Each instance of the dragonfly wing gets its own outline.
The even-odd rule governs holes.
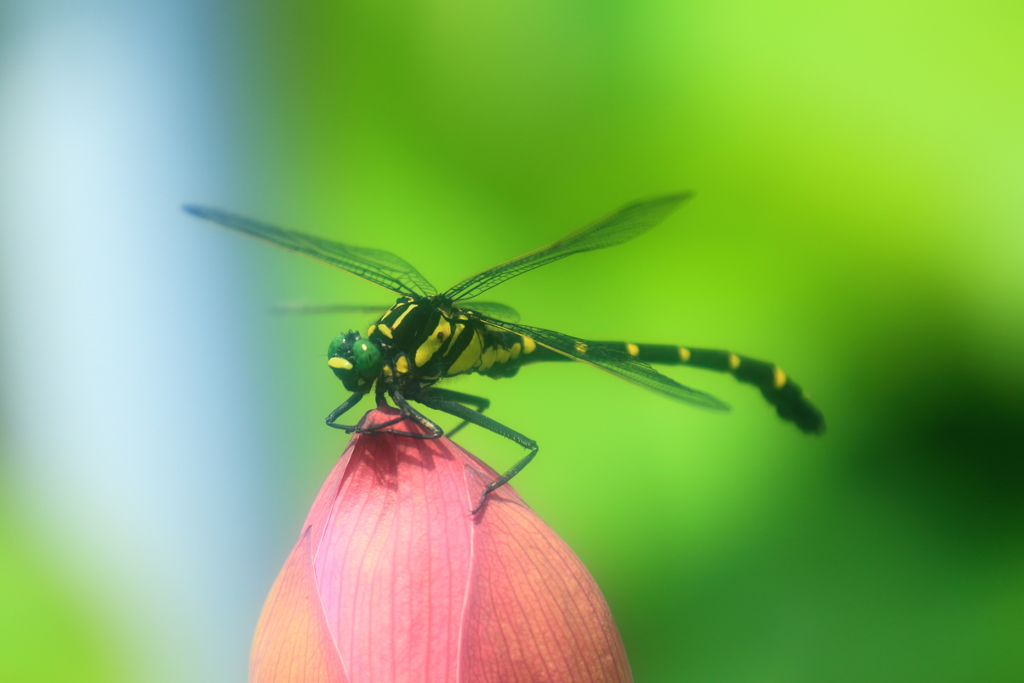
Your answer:
[[[394,292],[407,295],[428,296],[436,293],[436,289],[411,265],[399,257],[386,251],[347,245],[323,238],[273,226],[221,210],[186,204],[185,211],[198,217],[263,240],[341,269]]]
[[[573,359],[602,369],[644,387],[681,401],[708,408],[728,410],[729,406],[712,395],[687,387],[658,372],[647,363],[615,348],[604,347],[585,340],[549,330],[485,318],[480,320],[493,327],[531,338],[539,345]]]
[[[504,304],[493,302],[472,302],[464,303],[460,301],[455,301],[454,305],[459,308],[467,311],[474,312],[484,317],[493,318],[514,323],[518,322],[520,318],[519,313],[511,307]]]
[[[281,303],[270,308],[273,313],[284,314],[315,314],[338,313],[367,313],[380,314],[388,309],[388,305],[369,305],[365,306],[359,305],[335,304],[311,304],[302,302]]]
[[[456,285],[444,294],[449,299],[470,299],[505,281],[528,271],[574,254],[608,247],[623,243],[645,232],[663,220],[677,208],[679,204],[689,197],[689,193],[679,193],[649,200],[634,202],[599,220],[574,232],[551,244],[481,272]]]

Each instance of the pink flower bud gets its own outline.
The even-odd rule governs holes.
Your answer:
[[[506,485],[492,494],[477,516],[468,515],[485,486],[497,476],[493,470],[446,438],[425,440],[383,434],[355,435],[316,498],[297,543],[270,592],[257,628],[250,667],[250,683],[563,683],[620,682],[632,680],[623,646],[606,602],[585,567],[562,540]],[[397,417],[395,410],[374,410],[363,419],[366,425]],[[422,431],[407,420],[395,429]]]

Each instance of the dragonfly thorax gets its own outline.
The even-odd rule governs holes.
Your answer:
[[[520,350],[532,351],[534,345],[525,341],[520,335],[489,329],[476,312],[460,308],[441,295],[427,296],[402,296],[368,329],[365,340],[380,351],[382,359],[381,375],[385,384],[392,385],[404,392],[422,390],[443,378],[470,373],[483,373],[495,378],[513,376],[518,369]]]

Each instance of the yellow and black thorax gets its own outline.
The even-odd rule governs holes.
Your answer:
[[[525,357],[537,349],[532,338],[492,328],[477,318],[471,309],[456,306],[439,295],[429,297],[403,296],[368,329],[367,338],[380,348],[385,358],[384,376],[391,374],[404,386],[415,385],[418,389],[432,384],[442,378],[471,373],[479,373],[495,378],[514,376]]]

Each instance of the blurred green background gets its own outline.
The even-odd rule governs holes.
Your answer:
[[[581,556],[602,587],[619,624],[637,681],[1024,681],[1024,214],[1024,5],[1004,2],[496,2],[259,2],[224,4],[218,16],[232,41],[211,38],[205,61],[231,64],[232,149],[246,188],[235,195],[184,196],[353,244],[389,249],[413,263],[439,288],[560,236],[632,199],[688,189],[696,196],[661,227],[623,246],[568,259],[508,282],[487,295],[519,309],[524,322],[587,338],[718,347],[777,362],[813,396],[830,430],[816,439],[777,419],[755,390],[713,373],[669,368],[670,376],[731,402],[727,416],[690,409],[583,366],[527,367],[514,380],[464,379],[452,387],[491,398],[491,416],[539,441],[541,453],[514,486]],[[265,316],[257,346],[266,412],[278,431],[277,519],[256,530],[271,547],[257,574],[268,587],[342,441],[319,422],[345,395],[322,361],[326,345],[339,330],[366,328],[368,316]],[[225,233],[217,248],[237,251],[255,312],[283,302],[391,304],[390,294],[345,274]],[[96,657],[87,599],[59,617],[60,629],[21,630],[15,609],[0,614],[0,631],[71,653],[99,673],[76,680],[117,680],[117,635],[106,638],[112,663]],[[0,582],[32,583],[45,596],[47,575],[32,570],[32,544],[0,527],[0,543],[29,550],[0,550]],[[472,427],[457,440],[500,471],[520,456],[518,447]],[[26,664],[12,680],[70,680]],[[0,648],[0,672],[17,660]],[[58,609],[52,597],[35,609]]]

